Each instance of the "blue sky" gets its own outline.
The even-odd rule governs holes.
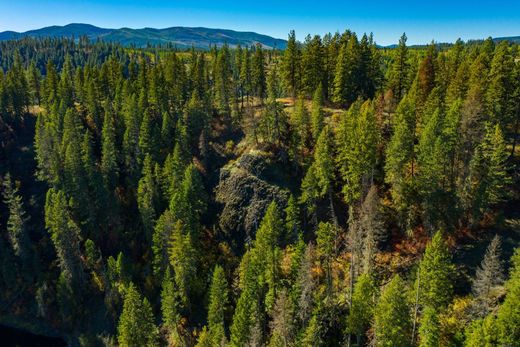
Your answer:
[[[173,26],[199,26],[257,32],[285,39],[288,31],[294,29],[299,39],[303,39],[307,33],[316,34],[339,31],[349,28],[359,33],[373,32],[376,40],[380,44],[396,43],[401,33],[406,32],[410,43],[427,43],[433,39],[439,42],[453,41],[458,38],[467,39],[506,36],[520,36],[520,0],[497,0],[493,1],[473,0],[421,0],[328,1],[258,0],[254,1],[206,0],[152,0],[146,1],[124,0],[53,0],[0,0],[0,31],[8,30],[23,31],[50,25],[62,25],[74,22],[87,23],[103,27],[114,28],[126,27],[137,28],[147,27],[162,28]]]

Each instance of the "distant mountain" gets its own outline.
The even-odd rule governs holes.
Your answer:
[[[18,39],[26,37],[40,38],[43,37],[73,37],[78,38],[82,36],[86,36],[92,40],[99,39],[108,42],[118,42],[126,46],[134,45],[138,47],[144,47],[149,44],[153,45],[160,44],[173,44],[180,48],[188,48],[193,46],[197,48],[207,49],[212,45],[222,46],[226,43],[232,47],[239,45],[246,46],[258,44],[262,44],[264,48],[276,48],[285,49],[287,41],[252,32],[241,32],[223,29],[214,29],[199,27],[173,27],[162,29],[147,28],[139,29],[124,28],[118,29],[111,29],[101,28],[87,24],[78,24],[74,23],[63,26],[52,26],[20,33],[12,31],[8,31],[0,32],[0,41]]]
[[[495,41],[509,41],[513,43],[520,43],[520,36],[515,36],[513,37],[500,37],[492,39]]]

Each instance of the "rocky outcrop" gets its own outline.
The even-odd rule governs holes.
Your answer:
[[[216,190],[216,200],[224,205],[220,215],[219,222],[220,227],[227,235],[237,239],[243,238],[246,243],[253,240],[257,229],[269,204],[274,200],[280,208],[285,208],[290,192],[284,186],[284,182],[276,181],[283,177],[283,165],[272,155],[264,152],[256,151],[250,151],[222,168],[220,172],[220,180]]]

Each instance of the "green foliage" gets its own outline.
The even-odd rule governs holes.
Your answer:
[[[120,346],[130,347],[145,346],[157,346],[158,333],[155,324],[151,306],[146,298],[142,299],[138,291],[131,283],[126,292],[124,300],[123,308],[118,325],[118,341]]]
[[[420,263],[418,271],[419,291],[419,299],[421,304],[425,306],[430,306],[438,310],[448,305],[452,298],[453,292],[453,287],[452,280],[455,270],[451,260],[451,254],[439,230],[432,238],[431,242],[427,246],[423,258]]]
[[[399,275],[395,275],[392,279],[383,289],[378,303],[375,309],[374,318],[374,325],[376,346],[411,346],[411,329],[412,327],[410,315],[410,306],[407,298],[405,284]]]

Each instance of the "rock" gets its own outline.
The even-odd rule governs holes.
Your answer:
[[[285,208],[289,195],[289,190],[280,187],[284,184],[275,183],[274,180],[284,176],[278,172],[283,169],[281,164],[268,153],[257,151],[251,151],[239,157],[235,162],[230,163],[221,169],[219,183],[216,189],[216,200],[224,205],[220,215],[219,222],[220,228],[228,235],[238,240],[249,242],[253,239],[268,206],[274,199],[281,209]]]

